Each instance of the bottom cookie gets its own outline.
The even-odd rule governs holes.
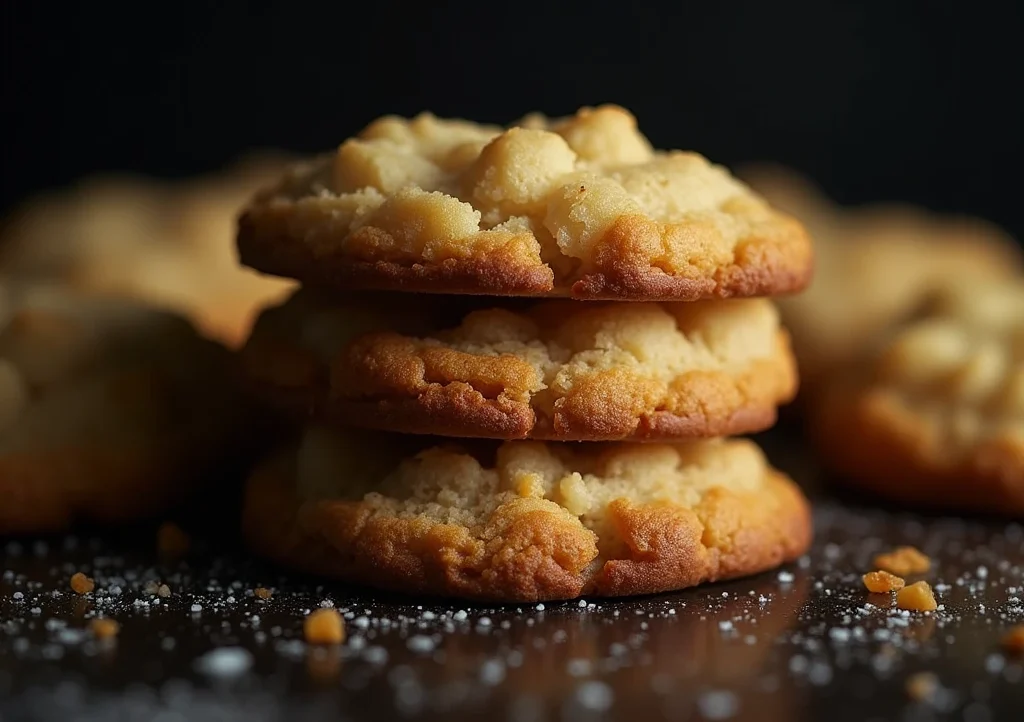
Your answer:
[[[525,602],[591,596],[625,596],[663,592],[764,571],[803,554],[812,535],[809,503],[791,480],[769,467],[759,447],[746,440],[712,440],[673,444],[576,444],[528,441],[495,442],[438,440],[313,427],[298,442],[266,459],[249,479],[242,521],[247,542],[255,553],[299,570],[401,592],[500,602]]]

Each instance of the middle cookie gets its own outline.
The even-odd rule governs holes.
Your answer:
[[[261,395],[285,409],[355,426],[407,433],[504,439],[528,438],[558,440],[656,440],[733,435],[762,431],[775,423],[777,406],[792,400],[797,388],[796,365],[774,304],[763,299],[678,303],[650,303],[502,300],[475,297],[368,294],[326,298],[305,288],[262,314],[242,355],[249,381]]]

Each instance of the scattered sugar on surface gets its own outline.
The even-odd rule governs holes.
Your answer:
[[[20,665],[73,664],[102,653],[157,660],[172,678],[174,702],[191,712],[203,697],[204,684],[222,680],[263,679],[268,670],[291,670],[283,680],[312,676],[340,694],[361,695],[386,684],[387,693],[369,700],[413,719],[420,713],[469,709],[511,689],[524,701],[509,703],[507,718],[525,719],[567,693],[565,714],[602,714],[616,706],[616,696],[641,674],[658,709],[689,705],[705,719],[728,719],[758,709],[758,697],[803,688],[835,698],[853,675],[867,685],[867,697],[903,690],[909,676],[956,663],[965,669],[959,676],[943,675],[944,684],[922,704],[978,717],[990,714],[999,685],[1019,684],[1024,674],[1020,661],[1002,653],[997,644],[1004,630],[1024,622],[1024,577],[1019,563],[1024,530],[1016,523],[998,529],[948,518],[927,522],[872,511],[857,515],[827,504],[816,512],[819,540],[811,554],[775,572],[745,580],[643,599],[530,603],[503,607],[420,603],[390,595],[366,596],[339,585],[295,580],[245,560],[215,557],[202,567],[192,558],[172,565],[142,563],[99,540],[77,539],[73,547],[51,541],[41,558],[31,541],[7,546],[0,586],[0,655],[12,655]],[[938,562],[926,576],[939,603],[934,613],[897,610],[891,595],[869,594],[861,581],[874,556],[897,544],[913,545]],[[333,607],[344,617],[351,636],[330,655],[322,655],[302,640],[302,619],[306,611]],[[88,633],[90,619],[113,618],[124,626],[116,650],[103,650]],[[84,598],[70,592],[67,579],[79,570],[95,581],[95,590]],[[58,705],[94,692],[83,686],[77,693],[33,697],[38,704]],[[882,522],[890,527],[883,540],[876,530]],[[232,696],[233,710],[248,703]],[[162,687],[151,693],[165,704]],[[0,672],[0,695],[8,683]]]

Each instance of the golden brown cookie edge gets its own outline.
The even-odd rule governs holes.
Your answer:
[[[318,237],[318,247],[334,247],[339,252],[316,252],[307,239],[278,229],[279,219],[261,220],[258,206],[247,211],[240,217],[237,242],[241,262],[257,271],[298,280],[307,286],[336,291],[373,290],[444,294],[576,298],[581,300],[686,301],[721,298],[766,297],[798,293],[807,287],[813,276],[814,264],[811,238],[797,221],[778,213],[775,236],[750,236],[736,245],[739,259],[691,277],[671,275],[656,267],[652,261],[639,262],[630,248],[639,235],[650,234],[649,224],[635,223],[628,217],[621,218],[599,243],[602,255],[593,269],[558,282],[547,264],[524,264],[513,255],[494,252],[479,256],[402,264],[389,260],[368,261],[347,257],[343,252],[345,233],[331,240]],[[270,226],[269,232],[260,229],[261,223]],[[295,203],[275,199],[277,205]]]
[[[392,395],[369,400],[345,399],[329,392],[325,378],[327,374],[313,354],[257,339],[241,351],[243,375],[252,394],[293,419],[317,418],[332,424],[400,433],[511,440],[528,438],[555,441],[659,441],[739,435],[764,431],[777,421],[778,407],[791,401],[798,391],[798,377],[787,331],[779,329],[776,348],[779,357],[754,364],[754,368],[739,377],[721,372],[706,374],[692,385],[699,393],[707,390],[709,375],[722,393],[761,385],[767,387],[754,404],[731,408],[722,415],[711,415],[704,404],[698,404],[701,411],[686,415],[657,409],[632,417],[628,429],[586,412],[569,415],[557,409],[553,418],[540,418],[529,401],[518,401],[503,395],[489,399],[465,382],[430,384],[426,390],[402,393],[403,389],[394,386]],[[343,363],[331,373],[351,373]],[[288,376],[285,383],[277,375],[278,371]],[[771,374],[773,384],[761,384]]]
[[[622,500],[613,503],[617,526],[624,530],[633,549],[627,559],[599,560],[595,535],[569,514],[528,507],[520,513],[508,506],[536,504],[536,500],[518,499],[498,509],[495,518],[507,512],[510,518],[496,521],[507,535],[481,554],[482,541],[463,528],[414,518],[376,517],[358,502],[336,501],[300,502],[294,493],[285,458],[266,461],[254,471],[247,484],[242,523],[244,537],[253,553],[299,571],[398,592],[503,603],[570,599],[584,594],[596,596],[630,596],[665,592],[766,571],[802,555],[809,547],[813,531],[809,501],[792,481],[773,469],[763,490],[744,493],[715,489],[693,510],[673,504],[632,505]],[[725,547],[706,548],[704,539],[721,540]]]

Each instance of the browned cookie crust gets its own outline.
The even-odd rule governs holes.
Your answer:
[[[849,484],[901,502],[1024,517],[1024,283],[1017,280],[983,286],[965,283],[946,288],[931,300],[927,309],[892,332],[877,352],[843,377],[832,380],[813,409],[813,429],[826,460]]]
[[[475,437],[568,440],[666,439],[731,435],[763,430],[774,424],[777,406],[794,396],[798,380],[786,333],[771,302],[761,299],[684,303],[580,303],[568,300],[507,303],[499,309],[480,299],[359,295],[329,302],[303,290],[283,305],[264,312],[242,357],[252,388],[282,407],[349,425],[410,433]]]
[[[453,294],[552,296],[616,300],[684,300],[784,294],[801,290],[810,280],[813,265],[811,241],[799,222],[774,210],[741,183],[694,152],[655,152],[627,110],[607,105],[563,119],[528,118],[507,130],[423,114],[411,120],[385,116],[339,147],[337,152],[296,168],[273,187],[257,195],[240,219],[238,241],[242,261],[258,270],[333,289],[381,289]]]
[[[590,596],[625,596],[661,592],[764,571],[804,553],[812,534],[808,502],[790,480],[768,467],[760,451],[752,442],[715,440],[673,445],[567,445],[539,442],[481,442],[469,451],[449,446],[424,450],[406,449],[409,438],[313,430],[300,447],[269,458],[250,478],[243,515],[244,534],[254,552],[296,569],[411,594],[428,594],[500,602],[522,602]]]

